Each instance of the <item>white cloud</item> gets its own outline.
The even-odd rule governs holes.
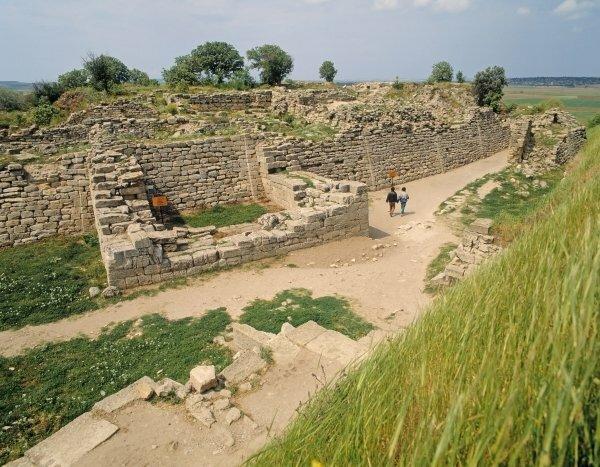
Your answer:
[[[471,4],[471,0],[374,0],[374,8],[377,10],[389,10],[398,8],[401,5],[408,5],[421,8],[431,8],[437,11],[445,11],[454,12],[466,10]]]
[[[374,4],[374,8],[377,10],[387,10],[394,9],[398,7],[398,0],[375,0]]]
[[[523,16],[527,16],[531,14],[531,11],[529,7],[525,6],[520,6],[522,7],[517,8],[517,14]]]
[[[583,16],[590,10],[600,5],[600,0],[564,0],[554,9],[554,13],[555,13],[564,17],[568,19],[575,19],[579,18]]]

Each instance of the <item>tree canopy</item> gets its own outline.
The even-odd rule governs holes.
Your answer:
[[[464,76],[463,72],[459,70],[456,74],[456,81],[459,83],[463,83],[466,81]]]
[[[192,69],[200,78],[203,74],[205,78],[218,84],[222,83],[227,79],[235,72],[242,69],[244,65],[244,61],[240,54],[232,45],[225,42],[206,42],[192,51],[190,57]]]
[[[283,80],[293,69],[293,61],[292,57],[277,45],[267,44],[252,49],[247,52],[247,56],[250,62],[250,68],[260,70],[260,77],[262,82],[271,85],[279,85]]]
[[[453,78],[453,67],[446,61],[442,61],[433,65],[431,74],[428,81],[431,82],[451,82]]]
[[[95,89],[100,90],[109,91],[113,85],[123,83],[129,81],[130,77],[130,71],[124,63],[113,57],[106,55],[98,55],[90,54],[84,61],[84,68],[89,73],[90,79],[90,83]]]
[[[503,95],[503,89],[508,83],[506,77],[504,68],[499,66],[493,66],[478,72],[475,76],[473,82],[473,88],[478,105],[483,106],[490,106],[496,111],[500,110],[500,105]]]
[[[334,65],[332,61],[327,60],[322,63],[319,69],[319,73],[321,78],[328,82],[333,82],[334,79],[337,73],[337,70]]]

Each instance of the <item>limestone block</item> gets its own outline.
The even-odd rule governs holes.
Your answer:
[[[241,383],[247,379],[251,374],[258,373],[268,365],[261,357],[251,350],[243,350],[233,362],[220,373],[220,376],[225,380],[227,385],[236,385]]]
[[[96,418],[89,412],[80,416],[46,439],[27,451],[24,455],[36,465],[59,466],[69,466],[74,464],[90,451],[111,437],[120,428],[105,420]]]
[[[209,366],[198,366],[194,368],[190,371],[190,380],[191,384],[195,391],[201,393],[206,391],[216,386],[217,382],[215,368],[212,364]]]

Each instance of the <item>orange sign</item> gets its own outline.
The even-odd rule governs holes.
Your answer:
[[[152,199],[152,206],[155,207],[164,207],[168,205],[168,201],[166,196],[153,196]]]
[[[396,176],[397,178],[397,171],[393,169],[391,170],[389,170],[388,173],[389,178],[394,179]]]

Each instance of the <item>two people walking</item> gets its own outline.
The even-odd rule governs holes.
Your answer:
[[[389,205],[389,211],[390,217],[393,217],[395,212],[397,202],[400,203],[401,211],[401,215],[405,214],[405,210],[409,197],[405,187],[402,187],[400,194],[396,193],[395,187],[392,186],[387,196],[386,201]]]

